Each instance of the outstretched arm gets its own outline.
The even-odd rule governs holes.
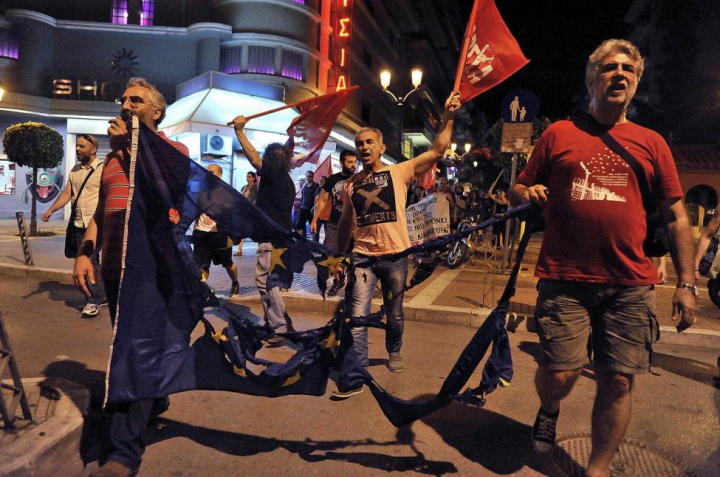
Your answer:
[[[233,126],[236,136],[242,147],[244,153],[251,165],[259,172],[262,168],[262,161],[256,149],[252,145],[247,137],[244,133],[243,129],[248,120],[243,116],[238,116],[226,124],[229,126]]]
[[[446,101],[440,131],[434,140],[432,149],[421,154],[413,159],[414,165],[414,174],[417,178],[428,170],[442,158],[447,148],[451,141],[455,114],[461,105],[459,92],[455,92],[450,95]]]
[[[72,188],[69,182],[68,183],[56,200],[47,211],[43,214],[42,219],[45,222],[49,221],[49,219],[54,212],[58,210],[64,206],[70,201],[72,193],[71,190]]]

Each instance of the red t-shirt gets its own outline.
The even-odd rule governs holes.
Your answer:
[[[598,136],[589,134],[581,124],[570,121],[559,121],[550,126],[538,141],[526,167],[516,182],[526,186],[541,184],[548,188],[548,200],[544,207],[545,230],[535,275],[542,278],[636,286],[657,283],[657,273],[651,259],[643,253],[643,243],[646,237],[645,212],[640,191],[635,174],[626,161],[609,149]],[[673,158],[667,145],[659,134],[630,122],[613,126],[609,133],[636,158],[646,172],[647,181],[658,200],[683,197]]]
[[[100,195],[96,215],[96,220],[99,230],[102,249],[101,270],[100,276],[104,279],[119,279],[122,268],[122,259],[125,221],[129,192],[129,162],[116,153],[112,152],[106,158],[101,180]],[[169,140],[163,132],[157,134],[185,155],[190,155],[187,147],[182,143]]]

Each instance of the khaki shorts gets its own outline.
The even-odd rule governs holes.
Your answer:
[[[542,349],[538,358],[539,363],[546,368],[556,370],[571,370],[580,368],[589,363],[589,350],[593,351],[595,364],[605,369],[628,374],[641,374],[649,371],[653,343],[659,339],[659,328],[655,312],[655,292],[652,286],[628,286],[541,279],[538,284],[538,298],[536,310],[538,332]]]

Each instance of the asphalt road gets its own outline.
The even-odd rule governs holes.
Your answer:
[[[316,475],[371,476],[392,473],[404,475],[547,475],[548,463],[533,452],[528,436],[538,405],[531,381],[536,367],[532,354],[537,345],[537,337],[524,331],[511,335],[515,369],[513,384],[490,395],[486,407],[479,409],[454,404],[409,426],[395,428],[384,418],[369,391],[341,403],[328,400],[334,385],[330,383],[325,397],[296,396],[272,399],[220,392],[187,392],[173,396],[170,410],[148,432],[149,444],[139,476],[224,475]],[[80,452],[89,472],[104,455],[107,419],[99,410],[111,330],[107,310],[92,320],[81,320],[78,311],[84,300],[69,282],[28,278],[0,271],[0,307],[23,377],[58,376],[87,386],[94,393]],[[633,418],[627,435],[684,464],[698,475],[716,475],[720,460],[718,452],[720,395],[715,382],[717,350],[664,345],[656,347],[654,373],[637,378]],[[404,399],[416,399],[436,392],[474,330],[465,327],[408,322],[403,352],[406,371],[396,376],[385,369],[384,336],[371,330],[371,373],[382,386]],[[588,435],[594,386],[591,371],[587,371],[562,408],[559,436]],[[320,327],[329,317],[315,313],[293,314],[297,328]],[[287,348],[265,350],[265,357],[278,360],[290,356]],[[257,309],[240,306],[242,312],[257,313]],[[475,386],[480,378],[477,372],[469,384]],[[222,317],[211,318],[219,324]]]

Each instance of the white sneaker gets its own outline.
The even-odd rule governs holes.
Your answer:
[[[101,305],[87,303],[82,311],[81,318],[92,318],[98,315],[100,308],[107,307],[107,303],[99,304]]]

